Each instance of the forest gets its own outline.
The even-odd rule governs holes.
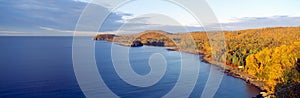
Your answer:
[[[281,95],[286,94],[283,96],[293,98],[300,95],[300,85],[298,85],[296,85],[300,83],[300,62],[300,27],[277,27],[273,28],[268,28],[254,29],[234,31],[224,31],[225,35],[226,43],[226,52],[221,52],[222,50],[215,52],[211,51],[208,38],[206,36],[205,32],[193,32],[191,33],[198,46],[199,51],[205,53],[205,59],[212,60],[211,56],[215,55],[216,52],[218,58],[212,61],[226,62],[226,66],[231,67],[238,70],[251,76],[250,78],[254,79],[263,83],[263,89],[274,94]],[[283,88],[287,87],[295,85],[296,86],[286,90],[287,91],[282,91]]]

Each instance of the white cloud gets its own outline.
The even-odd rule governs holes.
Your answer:
[[[272,27],[290,26],[300,26],[300,17],[296,17],[282,16],[274,16],[270,17],[253,17],[235,18],[234,21],[235,22],[223,23],[222,24],[225,30],[235,30],[246,29],[255,28]]]

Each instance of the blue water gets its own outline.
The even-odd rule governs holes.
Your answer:
[[[72,37],[0,37],[0,97],[14,97],[18,98],[22,97],[33,98],[31,97],[54,98],[59,98],[63,97],[72,98],[80,98],[85,97],[77,82],[73,68],[72,59]],[[148,65],[148,58],[154,53],[162,53],[167,62],[167,69],[165,74],[158,83],[149,87],[139,87],[131,85],[122,80],[115,71],[111,59],[111,43],[103,41],[95,41],[95,56],[98,69],[106,85],[116,94],[121,97],[161,97],[170,91],[174,86],[180,74],[180,55],[185,55],[192,58],[196,55],[172,51],[168,51],[163,48],[155,47],[148,47],[148,46],[137,48],[130,48],[129,55],[131,67],[137,74],[144,75],[152,71]],[[257,89],[252,86],[245,85],[243,81],[226,75],[224,75],[222,82],[217,92],[213,97],[220,98],[248,98],[254,96],[259,93]],[[217,67],[201,62],[198,80],[190,97],[200,97],[206,82],[211,67],[216,70],[220,70]],[[120,50],[128,48],[128,47],[119,46]],[[219,71],[214,71],[218,74],[222,73]]]

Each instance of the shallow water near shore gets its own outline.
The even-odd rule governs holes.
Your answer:
[[[72,37],[0,37],[0,83],[0,97],[45,97],[49,98],[60,97],[65,97],[78,98],[85,97],[78,84],[74,72],[72,62]],[[162,53],[167,62],[167,69],[165,74],[157,84],[149,87],[138,87],[130,85],[121,79],[115,71],[113,65],[111,58],[111,47],[112,43],[104,41],[95,41],[95,56],[98,69],[104,81],[111,90],[116,94],[121,97],[161,97],[167,93],[173,88],[177,81],[180,71],[181,62],[180,55],[184,55],[189,59],[197,57],[196,55],[175,51],[167,51],[166,48],[160,47],[153,47],[145,46],[137,48],[133,48],[122,46],[118,46],[120,50],[129,48],[129,59],[132,69],[138,74],[143,75],[147,74],[151,70],[148,64],[149,57],[154,53]],[[214,97],[219,98],[247,98],[255,96],[259,93],[258,89],[250,85],[246,85],[243,80],[231,77],[224,74],[222,81],[219,88]],[[202,62],[200,62],[199,75],[198,79],[190,97],[200,97],[205,86],[211,67],[217,75],[222,73],[218,67]],[[92,40],[88,37],[83,37],[83,39]],[[94,84],[86,84],[90,86]],[[186,86],[190,86],[188,83]]]

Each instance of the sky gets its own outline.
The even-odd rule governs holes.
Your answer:
[[[10,0],[0,0],[0,36],[72,36],[76,27],[77,21],[87,5],[94,6],[94,9],[90,10],[95,13],[88,15],[88,19],[95,20],[106,17],[95,17],[104,13],[112,11],[106,19],[99,31],[91,31],[95,28],[99,26],[88,25],[83,31],[77,31],[85,35],[92,35],[98,33],[136,33],[148,30],[163,30],[174,33],[189,31],[202,31],[203,27],[188,10],[173,3],[166,0],[126,0],[129,1],[124,4],[125,0],[94,0],[95,1],[87,0],[20,0],[16,1]],[[300,0],[206,0],[211,9],[214,13],[217,19],[219,24],[221,24],[224,30],[237,30],[268,27],[289,26],[300,26],[300,17],[299,8]]]

